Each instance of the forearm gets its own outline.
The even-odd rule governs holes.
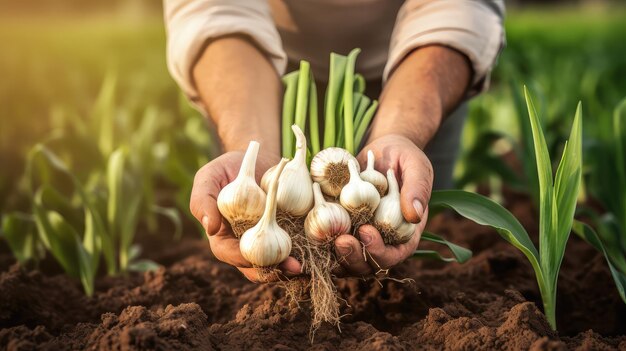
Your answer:
[[[280,79],[270,61],[246,37],[234,36],[218,38],[207,46],[193,70],[193,77],[204,106],[215,125],[225,151],[245,150],[250,140],[255,140],[261,143],[263,151],[279,155],[280,147],[280,105],[282,90]]]
[[[465,56],[454,50],[441,46],[424,46],[410,53],[398,66],[389,79],[383,90],[380,100],[380,106],[372,126],[369,141],[390,134],[397,134],[405,136],[411,140],[419,147],[423,149],[437,131],[445,116],[452,112],[461,101],[470,82],[471,72],[470,64]]]

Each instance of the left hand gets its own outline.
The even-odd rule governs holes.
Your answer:
[[[394,170],[400,186],[400,196],[401,208],[404,218],[411,223],[418,223],[415,233],[408,243],[397,245],[385,245],[380,233],[371,225],[364,225],[359,228],[358,237],[346,234],[342,235],[335,239],[335,249],[341,264],[338,274],[343,275],[365,276],[390,268],[410,257],[417,247],[428,217],[428,204],[431,193],[433,181],[433,169],[429,160],[420,148],[407,138],[403,136],[390,134],[377,138],[364,147],[357,157],[363,170],[366,164],[368,150],[374,151],[375,159],[375,168],[383,174],[390,168]]]

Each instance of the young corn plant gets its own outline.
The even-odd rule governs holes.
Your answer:
[[[590,219],[595,229],[581,222],[574,223],[575,233],[604,254],[622,300],[626,303],[626,143],[626,98],[615,108],[612,118],[606,118],[607,123],[599,128],[601,133],[588,150],[590,155],[588,183],[588,187],[593,197],[601,202],[607,212],[601,215],[590,208],[582,212]]]
[[[511,213],[499,204],[478,194],[454,190],[433,192],[429,205],[433,210],[448,208],[479,224],[492,227],[506,240],[517,248],[526,256],[534,270],[543,302],[544,312],[551,327],[556,330],[556,306],[557,280],[567,241],[572,228],[578,193],[581,181],[582,165],[582,111],[579,103],[569,137],[566,143],[554,179],[552,173],[551,160],[539,119],[529,92],[525,87],[524,92],[528,110],[535,154],[539,187],[539,250],[535,247],[525,229]]]

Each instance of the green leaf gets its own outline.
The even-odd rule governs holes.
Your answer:
[[[355,130],[354,129],[354,119],[355,109],[353,97],[354,87],[356,59],[361,50],[357,48],[349,52],[344,79],[343,96],[344,110],[344,133],[345,149],[351,154],[355,155],[356,150],[354,143]]]
[[[621,218],[621,225],[625,231],[626,229],[626,145],[626,122],[624,121],[626,118],[626,98],[624,98],[614,110],[613,119],[613,139],[614,141],[613,146],[615,154],[615,163],[614,167],[616,167],[619,181],[615,190],[618,190],[620,195],[617,200],[619,203],[619,207],[609,209],[616,212],[615,215]],[[626,250],[626,238],[623,238],[624,249]],[[604,164],[605,168],[608,165]]]
[[[119,228],[120,233],[119,250],[119,262],[120,270],[126,271],[128,267],[129,261],[128,257],[130,248],[132,244],[138,220],[138,214],[142,198],[140,193],[133,193],[124,209],[124,216],[120,219]]]
[[[555,285],[561,263],[564,255],[566,243],[570,234],[581,182],[582,166],[582,111],[581,104],[579,103],[571,131],[569,139],[565,146],[560,164],[557,169],[555,180],[555,198],[557,223],[556,230],[550,233],[555,236],[554,241],[554,246],[550,247],[551,253],[549,257],[542,257],[542,259],[550,260],[551,271]]]
[[[116,78],[115,74],[109,73],[105,78],[102,84],[99,95],[96,101],[93,113],[94,119],[95,121],[99,122],[98,131],[99,129],[98,141],[98,145],[102,154],[106,157],[113,151],[115,140],[115,102]]]
[[[77,254],[78,258],[78,262],[80,267],[80,279],[84,289],[87,296],[91,296],[93,294],[94,288],[95,275],[97,270],[97,266],[94,266],[94,257],[81,245],[78,237],[75,237]]]
[[[550,158],[541,124],[528,89],[524,86],[524,92],[528,110],[533,138],[535,155],[538,174],[539,186],[539,192],[540,224],[539,230],[540,234],[540,243],[539,247],[542,267],[545,273],[549,273],[553,271],[550,260],[547,258],[552,256],[551,249],[559,244],[555,236],[551,234],[556,232],[558,218],[555,210],[555,206],[553,190],[552,169]]]
[[[523,98],[523,94],[518,85],[519,77],[511,77],[509,85],[512,91],[511,95],[517,112],[516,114],[520,130],[521,140],[521,149],[518,148],[516,154],[522,162],[525,179],[528,185],[528,190],[532,197],[534,205],[538,207],[539,203],[539,187],[537,175],[537,168],[536,161],[533,150],[534,148],[531,126],[527,113],[527,108]]]
[[[102,248],[107,264],[107,270],[109,274],[113,274],[117,271],[113,239],[106,229],[99,210],[92,200],[92,195],[87,193],[84,186],[60,158],[43,144],[37,144],[29,153],[27,165],[27,178],[31,182],[30,187],[32,192],[34,189],[33,176],[30,172],[34,172],[35,164],[39,161],[43,161],[53,169],[69,178],[83,205],[91,214],[93,221],[93,228],[97,234],[101,237]],[[43,170],[50,173],[44,166]],[[39,202],[43,202],[42,198]]]
[[[359,93],[354,93],[354,97],[355,103],[357,107],[355,114],[355,118],[354,127],[357,132],[359,127],[363,120],[365,114],[367,110],[371,103],[371,99],[368,97]],[[359,145],[354,145],[357,146]]]
[[[307,61],[301,60],[300,65],[297,87],[295,118],[294,124],[295,124],[304,132],[306,132],[306,122],[309,100],[309,93],[311,73],[310,72],[310,65]],[[291,156],[289,157],[293,157],[295,150],[295,146],[294,149],[290,150]]]
[[[19,262],[23,264],[33,259],[37,259],[36,253],[37,237],[35,230],[35,223],[31,215],[15,212],[4,215],[2,219],[2,235],[6,240],[13,254]]]
[[[612,263],[607,251],[595,231],[591,227],[584,223],[576,220],[574,220],[572,230],[579,236],[599,251],[603,253],[607,262],[620,296],[626,304],[626,273],[618,270]]]
[[[378,101],[374,100],[369,107],[365,113],[359,125],[355,135],[355,144],[358,148],[362,144],[365,134],[369,126],[371,121],[375,114],[378,106]]]
[[[507,210],[499,204],[488,198],[478,194],[457,190],[437,190],[432,193],[429,207],[436,211],[439,208],[449,208],[455,211],[461,215],[481,225],[489,226],[493,228],[506,240],[522,251],[526,255],[528,259],[534,262],[533,266],[538,263],[538,253],[526,231],[516,218]]]
[[[57,212],[43,209],[40,198],[40,191],[35,197],[34,211],[35,219],[41,240],[67,274],[76,278],[80,277],[80,264],[78,256],[77,243],[79,236],[75,229]]]
[[[283,97],[282,122],[281,126],[282,154],[283,157],[292,157],[294,148],[294,139],[291,128],[295,120],[296,102],[299,72],[295,71],[284,76],[282,80],[285,86],[285,92]]]
[[[308,138],[311,151],[311,154],[314,155],[321,151],[320,141],[319,126],[318,103],[317,92],[317,88],[314,77],[311,71],[311,77],[310,82],[311,85],[309,89],[310,93],[309,100],[310,98],[309,109],[309,129]],[[310,162],[306,163],[309,164]]]
[[[119,237],[119,225],[122,221],[122,217],[124,206],[124,172],[126,160],[126,151],[122,148],[117,148],[110,156],[108,162],[106,175],[108,195],[107,216],[110,231],[117,234]]]
[[[366,82],[364,76],[358,73],[355,73],[354,80],[354,91],[361,94],[364,94],[366,86]]]
[[[416,250],[412,257],[421,257],[437,259],[442,261],[449,262],[454,262],[463,263],[469,260],[473,256],[472,251],[450,242],[446,240],[442,237],[430,232],[424,231],[421,236],[421,240],[433,242],[447,246],[450,251],[454,257],[447,258],[440,255],[437,251],[425,250]]]
[[[87,254],[90,256],[90,261],[89,265],[92,271],[91,274],[95,275],[99,264],[101,251],[102,251],[102,245],[101,241],[102,235],[97,231],[93,215],[88,209],[84,209],[85,221],[85,225],[83,237],[82,246]]]
[[[326,148],[337,146],[336,125],[338,105],[342,95],[344,78],[347,61],[347,57],[331,52],[330,57],[329,78],[326,92],[324,110],[324,140],[323,147]]]

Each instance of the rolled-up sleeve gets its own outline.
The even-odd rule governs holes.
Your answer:
[[[198,95],[192,79],[192,68],[201,53],[206,42],[212,39],[231,34],[243,34],[252,39],[259,48],[265,52],[280,75],[285,72],[287,61],[279,34],[274,24],[267,0],[164,0],[164,11],[167,33],[167,64],[171,75],[188,97],[195,101]]]
[[[389,57],[384,72],[385,80],[406,55],[416,48],[427,45],[438,44],[450,47],[464,54],[470,61],[473,71],[473,76],[468,96],[475,95],[487,88],[492,67],[505,41],[503,24],[504,10],[504,2],[500,0],[407,0],[399,11],[390,44]]]

